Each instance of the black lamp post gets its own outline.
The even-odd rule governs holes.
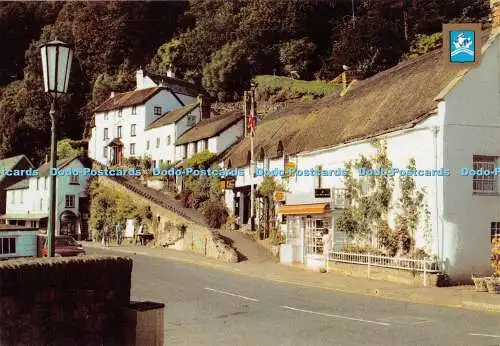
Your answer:
[[[52,100],[50,112],[51,124],[51,155],[50,164],[51,168],[50,173],[50,209],[48,229],[48,242],[47,247],[48,251],[47,255],[50,257],[55,257],[55,235],[56,213],[56,175],[52,173],[56,167],[57,156],[56,155],[56,104],[59,96],[66,93],[68,85],[71,67],[73,52],[69,45],[63,42],[55,40],[41,45],[41,56],[43,72],[45,92],[51,96]]]

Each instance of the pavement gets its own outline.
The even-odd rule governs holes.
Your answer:
[[[241,272],[226,270],[227,266],[215,267],[210,264],[194,265],[187,260],[205,261],[201,258],[182,253],[185,261],[175,260],[182,256],[168,251],[151,251],[157,249],[140,249],[128,247],[118,247],[103,248],[99,246],[93,248],[88,247],[89,254],[129,254],[133,259],[132,286],[131,299],[143,301],[147,300],[164,303],[164,345],[228,345],[232,346],[277,345],[396,345],[432,345],[451,346],[500,345],[500,317],[497,313],[466,310],[383,299],[379,297],[333,291],[300,285],[277,282],[267,277],[274,267],[261,264],[267,273],[264,279],[248,275],[245,263],[238,263]],[[292,268],[284,267],[285,271],[274,274],[283,276],[290,271],[297,281],[317,277],[326,282],[333,281],[328,274],[313,273],[309,278],[305,272]],[[350,284],[350,278],[343,278]]]
[[[403,284],[350,276],[332,272],[326,273],[321,273],[309,270],[296,266],[286,266],[271,260],[263,262],[262,260],[254,261],[249,260],[237,263],[225,263],[193,253],[166,249],[151,248],[143,246],[125,245],[112,245],[108,248],[104,248],[101,243],[91,242],[83,242],[84,247],[89,248],[105,249],[111,252],[147,256],[204,267],[208,267],[240,275],[293,285],[361,295],[414,303],[427,304],[438,306],[468,309],[500,313],[500,295],[481,292],[475,292],[473,286],[432,287],[424,288],[416,288]]]

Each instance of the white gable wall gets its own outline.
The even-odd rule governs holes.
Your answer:
[[[195,117],[194,124],[197,124],[200,120],[201,115],[200,112],[201,112],[200,107],[197,107],[185,116],[175,123],[175,140],[176,140],[183,134],[192,127],[188,122],[188,117],[194,115]]]
[[[478,68],[470,70],[445,98],[444,113],[445,117],[444,134],[446,139],[444,147],[444,164],[457,170],[456,174],[444,180],[444,196],[443,223],[444,227],[443,244],[444,259],[448,264],[450,273],[459,278],[470,279],[470,273],[490,272],[489,262],[490,256],[490,223],[500,221],[500,185],[497,185],[497,193],[486,195],[473,193],[473,178],[459,175],[458,169],[462,167],[473,168],[473,155],[500,156],[500,44],[498,35],[496,40],[483,56]]]
[[[150,129],[145,132],[146,136],[146,141],[149,141],[149,150],[146,150],[146,154],[150,156],[152,160],[156,161],[156,163],[158,168],[160,164],[160,160],[165,163],[168,161],[173,162],[175,161],[175,124],[171,124],[156,128]],[[158,148],[157,146],[157,141],[158,137],[160,141]],[[170,136],[170,144],[168,144],[168,136]]]
[[[215,153],[221,153],[237,141],[237,139],[243,136],[244,128],[243,130],[244,124],[243,120],[240,120],[229,128],[225,130],[217,136],[216,149]]]

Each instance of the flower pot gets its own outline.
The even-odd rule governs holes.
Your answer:
[[[500,294],[500,280],[494,278],[490,278],[486,283],[487,285],[488,293],[493,294]]]
[[[486,292],[488,291],[487,282],[488,278],[482,277],[472,277],[473,281],[474,281],[475,289],[478,292]]]

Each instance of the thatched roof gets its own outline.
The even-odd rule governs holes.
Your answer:
[[[459,71],[444,65],[442,51],[438,50],[405,62],[360,82],[343,97],[333,96],[315,102],[294,104],[267,116],[265,120],[257,126],[254,147],[256,153],[260,152],[262,147],[267,158],[277,158],[278,145],[281,140],[285,154],[294,154],[333,146],[375,136],[402,128],[413,126],[430,115],[437,105],[436,96],[454,80]],[[248,164],[247,156],[250,149],[249,138],[246,138],[228,152],[224,159],[226,166],[230,158],[232,167],[240,167]]]
[[[237,110],[232,112],[219,116],[201,121],[196,125],[187,131],[179,137],[175,144],[180,145],[187,143],[193,142],[209,138],[214,137],[221,133],[235,124],[239,121],[244,118],[243,111]]]
[[[10,187],[5,188],[5,190],[12,190],[25,189],[29,188],[29,178],[24,178],[26,179],[21,180],[14,184],[9,186]]]
[[[166,90],[165,88],[159,87],[154,87],[142,89],[121,93],[117,93],[115,96],[108,99],[99,105],[93,112],[103,112],[107,111],[121,108],[125,107],[129,107],[143,104],[155,95],[162,89]]]
[[[191,112],[195,109],[199,107],[200,103],[196,102],[197,103],[190,104],[170,111],[166,113],[146,127],[146,130],[161,127],[166,125],[175,123]]]

